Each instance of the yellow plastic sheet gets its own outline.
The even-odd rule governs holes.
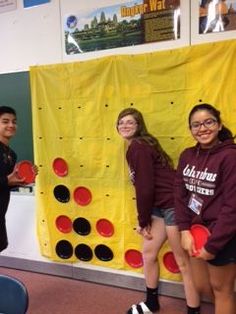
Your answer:
[[[172,50],[136,55],[116,55],[88,61],[42,66],[34,66],[30,70],[32,101],[35,161],[39,168],[36,191],[37,203],[37,222],[41,253],[52,260],[62,262],[81,262],[119,269],[141,272],[142,268],[139,263],[139,256],[134,255],[141,250],[141,240],[134,229],[137,225],[134,190],[129,181],[125,157],[125,145],[117,133],[115,126],[117,115],[123,108],[132,106],[142,111],[150,132],[158,137],[165,150],[170,154],[176,164],[180,153],[185,147],[193,144],[188,130],[187,121],[188,113],[193,105],[202,102],[211,103],[221,110],[225,122],[235,133],[236,127],[236,97],[235,88],[236,66],[236,41],[232,40]],[[166,279],[181,280],[179,274],[169,270],[164,263],[165,256],[171,250],[166,243],[160,254],[161,264],[161,276]],[[89,201],[84,194],[86,204],[78,204],[75,199],[75,190],[79,187],[85,188],[91,193]],[[64,159],[68,167],[66,175],[58,176],[53,167],[56,158]],[[75,223],[79,218],[86,219],[90,227],[88,234],[78,233]],[[55,196],[55,187],[62,186],[67,188],[69,200],[61,202]],[[102,218],[102,223],[109,221],[112,231],[102,224],[104,231],[97,229]],[[86,246],[85,255],[79,256]],[[57,224],[60,217],[62,226]]]

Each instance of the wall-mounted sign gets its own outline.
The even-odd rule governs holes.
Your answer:
[[[43,4],[48,3],[52,0],[24,0],[24,8],[32,7],[33,6],[37,6]]]
[[[9,11],[14,10],[18,7],[17,6],[16,0],[0,0],[0,13],[1,13]]]

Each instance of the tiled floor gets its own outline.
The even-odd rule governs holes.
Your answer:
[[[128,308],[133,304],[142,300],[145,295],[141,292],[102,285],[54,276],[0,267],[0,274],[5,274],[13,276],[21,280],[27,287],[29,294],[29,307],[28,314],[125,314]],[[186,314],[185,301],[181,299],[171,298],[173,297],[160,296],[161,309],[159,314]],[[202,306],[202,310],[201,314],[214,314],[213,305],[204,303]]]

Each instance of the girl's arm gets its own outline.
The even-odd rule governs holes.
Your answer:
[[[131,156],[130,161],[130,167],[135,174],[134,183],[136,195],[136,201],[137,205],[138,217],[139,227],[143,228],[151,225],[151,212],[153,207],[154,201],[155,190],[154,181],[154,176],[153,161],[152,156],[150,151],[141,146],[135,150]]]
[[[215,225],[211,232],[211,235],[208,240],[205,246],[206,251],[214,255],[218,253],[236,234],[236,150],[232,150],[230,154],[223,161],[221,168],[221,176],[222,178],[220,182],[218,182],[222,187],[222,207],[219,214]]]
[[[188,207],[188,198],[189,200],[188,192],[185,186],[184,177],[183,171],[186,165],[185,160],[185,156],[184,158],[185,153],[182,153],[180,157],[176,173],[174,188],[175,208],[176,218],[176,222],[178,226],[180,231],[185,230],[189,230],[191,226],[191,219],[192,221],[191,211]]]

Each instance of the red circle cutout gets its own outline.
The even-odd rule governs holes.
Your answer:
[[[166,253],[165,254],[163,258],[163,261],[164,265],[168,271],[170,271],[172,273],[179,273],[180,271],[175,259],[174,254],[170,251]]]
[[[97,232],[101,235],[105,237],[111,237],[114,233],[114,227],[113,225],[109,220],[105,219],[101,219],[97,221],[96,226]]]
[[[139,268],[143,266],[143,260],[142,255],[140,251],[133,249],[131,249],[125,252],[125,259],[128,264],[132,267],[135,268]]]
[[[71,232],[72,228],[72,222],[70,218],[66,216],[62,215],[58,217],[57,217],[56,221],[56,225],[58,230],[64,233],[68,233]]]
[[[196,256],[199,254],[199,253],[201,249],[205,244],[206,243],[208,238],[210,234],[209,230],[204,226],[199,224],[195,224],[191,226],[190,231],[194,239],[195,245],[195,247],[197,251],[198,252],[193,255]]]
[[[21,178],[24,178],[24,182],[28,184],[33,183],[34,183],[36,175],[35,170],[34,172],[33,163],[32,165],[31,161],[25,160],[18,162],[16,166],[18,176]]]
[[[78,205],[85,206],[87,205],[91,202],[92,198],[92,194],[91,194],[90,190],[85,187],[84,187],[80,186],[82,187],[77,187],[74,191],[74,199]]]
[[[57,175],[61,177],[66,176],[68,173],[68,166],[66,161],[62,158],[56,158],[55,160],[54,158],[53,164],[52,166],[55,173]]]

